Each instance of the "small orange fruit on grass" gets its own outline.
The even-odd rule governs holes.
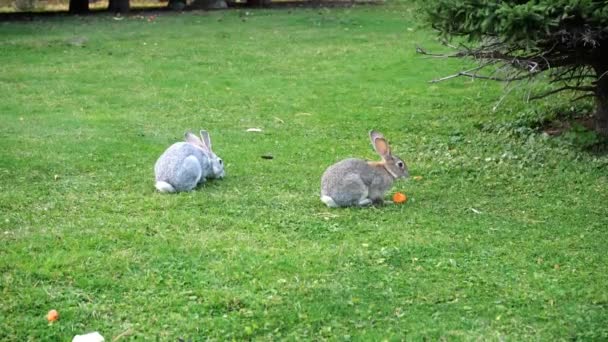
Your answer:
[[[53,322],[58,320],[59,316],[59,314],[57,310],[53,309],[48,312],[46,317],[49,322]]]
[[[393,196],[393,202],[398,203],[405,203],[407,200],[407,196],[404,194],[400,192],[396,192]]]

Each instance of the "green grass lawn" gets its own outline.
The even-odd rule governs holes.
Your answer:
[[[421,25],[412,4],[348,8],[162,13],[154,19],[137,15],[118,20],[109,15],[49,18],[30,22],[0,22],[0,341],[68,341],[75,335],[97,330],[109,341],[124,333],[119,340],[244,340],[422,340],[608,340],[608,156],[583,151],[567,134],[557,139],[527,130],[527,122],[541,115],[533,111],[568,106],[568,98],[561,97],[534,104],[524,103],[517,91],[492,112],[503,91],[499,84],[457,79],[433,85],[426,81],[465,68],[461,61],[430,59],[414,54],[416,44],[440,50],[433,33]],[[372,127],[384,133],[417,178],[396,183],[394,189],[410,196],[406,205],[366,208],[328,209],[319,200],[320,176],[327,166],[348,156],[376,159],[366,134]],[[154,191],[153,166],[157,157],[187,130],[209,129],[217,152],[226,162],[227,177],[186,194],[164,195]],[[60,321],[49,325],[44,317],[51,308],[60,311]],[[245,132],[252,127],[264,129],[262,133]]]

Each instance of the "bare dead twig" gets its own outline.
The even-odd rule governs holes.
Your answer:
[[[436,83],[462,76],[477,79],[507,82],[507,91],[494,106],[493,110],[497,109],[513,88],[509,88],[509,82],[520,81],[532,82],[534,78],[544,72],[548,72],[550,83],[559,84],[557,88],[538,94],[528,91],[525,96],[525,101],[540,99],[564,91],[585,92],[582,96],[577,97],[574,101],[593,96],[597,88],[597,82],[604,77],[608,77],[608,71],[598,75],[592,72],[589,61],[590,57],[582,54],[571,46],[562,46],[555,40],[549,40],[544,44],[539,45],[538,49],[529,50],[527,46],[517,43],[501,41],[498,39],[483,40],[481,46],[471,47],[461,44],[457,47],[451,46],[457,50],[452,53],[432,53],[419,46],[416,47],[416,53],[436,58],[469,58],[478,63],[476,67],[443,77],[431,80],[428,83]],[[483,69],[489,66],[494,66],[491,68]]]
[[[487,65],[483,65],[471,69],[459,72],[455,74],[436,79],[429,81],[429,83],[436,83],[447,80],[453,78],[457,77],[462,76],[473,71],[476,71],[481,69]]]
[[[531,74],[513,77],[501,78],[502,77],[487,76],[463,72],[461,75],[466,76],[471,78],[482,79],[490,80],[504,82],[509,82],[527,79],[535,76],[535,74]]]
[[[591,97],[595,97],[595,95],[591,93],[587,93],[585,94],[584,94],[573,99],[573,100],[571,101],[576,102],[583,99]]]
[[[562,91],[570,90],[579,91],[584,91],[588,92],[595,91],[595,87],[589,86],[564,86],[559,88],[558,88],[541,94],[530,97],[530,100],[534,100],[541,99],[548,96],[558,93]]]
[[[420,46],[416,46],[416,52],[419,54],[436,58],[449,58],[458,57],[462,57],[466,56],[460,53],[462,52],[458,52],[454,54],[442,54],[430,53],[421,47]]]
[[[132,328],[128,328],[128,329],[116,336],[112,339],[112,342],[115,342],[122,338],[132,334],[133,333],[133,329]]]
[[[495,112],[503,101],[510,93],[512,91],[513,87],[510,87],[501,97],[497,103],[493,106],[492,111]]]
[[[599,81],[604,77],[607,75],[608,75],[608,71],[607,71],[603,73],[597,78],[597,81]]]
[[[468,77],[474,79],[480,79],[498,81],[505,82],[509,82],[527,79],[534,77],[537,73],[530,73],[525,75],[521,75],[512,77],[502,77],[482,75],[477,74],[471,72],[477,71],[484,68],[493,63],[487,63],[480,66],[470,69],[458,72],[458,73],[447,76],[429,81],[429,83],[436,83],[462,76]]]

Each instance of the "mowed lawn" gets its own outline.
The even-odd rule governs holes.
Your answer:
[[[0,23],[0,341],[69,341],[75,335],[97,330],[108,340],[371,340],[608,340],[608,156],[583,150],[571,135],[554,138],[529,129],[527,124],[555,108],[569,108],[568,96],[531,104],[523,102],[523,92],[515,91],[493,111],[503,92],[499,84],[457,79],[431,85],[428,81],[470,66],[459,60],[428,59],[415,53],[416,45],[443,52],[433,33],[422,25],[414,4],[392,3],[382,6],[324,9],[242,10],[207,12],[135,14],[117,19],[110,15],[63,17]],[[407,204],[372,208],[327,209],[319,200],[320,176],[326,167],[345,157],[376,158],[366,134],[372,127],[386,134],[395,152],[408,163],[412,177],[393,187],[409,196]],[[159,155],[188,130],[209,129],[217,154],[225,160],[227,177],[188,193],[161,195],[154,190],[153,164]],[[49,325],[44,315],[55,308],[61,319]],[[246,132],[248,128],[262,128],[262,133]]]

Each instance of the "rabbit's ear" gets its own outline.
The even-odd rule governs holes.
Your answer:
[[[189,143],[200,147],[206,149],[205,145],[204,144],[199,137],[190,132],[186,132],[185,135],[185,141]]]
[[[212,150],[212,146],[209,134],[206,130],[200,130],[200,135],[202,139],[202,140],[208,149],[209,150],[211,151]]]
[[[377,153],[384,158],[388,158],[391,154],[390,147],[388,143],[382,134],[374,130],[373,130],[369,133],[372,144]]]

